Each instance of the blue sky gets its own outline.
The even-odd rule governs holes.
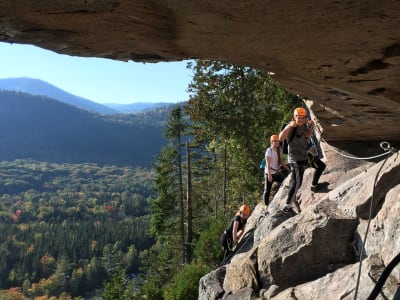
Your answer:
[[[137,102],[179,102],[188,100],[187,88],[192,76],[192,71],[186,68],[187,62],[147,63],[124,62],[98,58],[84,58],[58,54],[54,52],[29,45],[12,44],[0,42],[0,79],[15,77],[27,77],[43,80],[69,93],[100,103],[121,103],[125,104]]]

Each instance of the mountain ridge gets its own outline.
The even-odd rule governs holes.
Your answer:
[[[165,141],[162,135],[163,129],[163,123],[169,110],[154,112],[155,116],[131,115],[102,115],[92,112],[46,97],[8,91],[0,91],[0,143],[5,146],[0,148],[0,160],[10,160],[28,158],[43,161],[62,163],[85,163],[112,164],[122,166],[128,165],[150,167]]]
[[[148,103],[146,102],[138,102],[127,104],[110,103],[102,104],[89,99],[72,94],[45,81],[44,80],[26,77],[14,77],[12,78],[6,78],[0,79],[0,90],[4,90],[27,93],[27,94],[44,96],[81,108],[101,114],[108,115],[122,113],[134,113],[147,111],[156,108],[173,105],[175,103],[163,102]]]
[[[137,102],[128,104],[108,103],[103,104],[119,112],[120,113],[133,113],[144,112],[158,108],[160,108],[168,106],[172,106],[176,105],[175,103],[163,102]]]
[[[74,95],[59,88],[43,80],[24,77],[19,77],[17,78],[12,78],[0,79],[0,90],[6,90],[19,92],[23,92],[28,94],[44,96],[81,108],[96,112],[102,114],[111,114],[118,113],[111,108],[82,97]]]

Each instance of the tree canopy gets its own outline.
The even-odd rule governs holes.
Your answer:
[[[144,256],[144,272],[146,276],[141,289],[142,294],[153,299],[197,299],[197,289],[193,292],[187,282],[197,282],[204,273],[218,265],[222,254],[218,239],[228,220],[243,202],[253,207],[261,200],[262,182],[263,175],[259,168],[259,164],[269,143],[269,135],[278,134],[282,124],[295,106],[301,105],[301,100],[293,95],[289,94],[266,73],[249,68],[215,61],[197,61],[195,65],[190,65],[194,73],[193,80],[188,87],[191,95],[183,115],[178,111],[171,114],[165,133],[170,139],[170,146],[163,149],[156,163],[156,182],[157,198],[152,201],[152,223],[153,232],[158,238],[156,246]],[[193,248],[193,259],[179,264],[181,253],[179,246],[182,239]],[[178,120],[189,120],[183,131]],[[183,218],[185,221],[184,230],[179,229]],[[176,276],[168,276],[161,270],[166,270]],[[155,260],[159,262],[156,267],[150,262]]]

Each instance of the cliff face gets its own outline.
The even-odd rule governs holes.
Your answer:
[[[0,41],[12,43],[29,43],[64,54],[101,57],[119,60],[130,60],[150,62],[180,60],[194,57],[199,58],[223,60],[246,65],[268,71],[290,91],[312,100],[312,106],[324,135],[328,141],[352,140],[373,141],[381,139],[399,140],[400,134],[400,92],[400,2],[392,0],[374,1],[320,1],[316,0],[280,1],[250,0],[246,1],[208,0],[182,1],[161,0],[157,1],[139,0],[62,1],[26,0],[0,2]]]
[[[393,258],[399,255],[400,243],[400,183],[400,154],[392,151],[378,163],[360,162],[339,155],[333,147],[325,145],[327,157],[329,158],[328,166],[321,179],[324,184],[319,192],[310,192],[311,175],[312,169],[306,170],[303,184],[299,193],[300,211],[294,207],[296,214],[283,213],[280,209],[284,206],[287,192],[287,179],[274,198],[268,209],[268,214],[264,213],[262,203],[257,206],[249,219],[249,225],[236,253],[228,264],[203,277],[199,285],[199,299],[255,299],[305,299],[354,299],[357,289],[357,299],[367,299],[385,268]],[[390,274],[378,299],[394,299],[400,283],[400,264]],[[360,252],[363,259],[360,267]]]
[[[32,44],[64,54],[148,62],[169,61],[196,58],[223,60],[268,71],[291,92],[306,98],[322,136],[326,141],[342,150],[346,148],[342,141],[362,141],[367,143],[365,148],[352,145],[351,154],[358,152],[363,157],[369,148],[383,140],[400,141],[400,1],[389,0],[337,1],[300,0],[292,1],[249,0],[245,1],[209,0],[178,1],[166,0],[88,0],[50,1],[15,0],[0,2],[0,42]],[[358,272],[357,258],[361,250],[364,258],[360,274],[360,299],[364,299],[374,285],[374,281],[400,248],[399,232],[399,153],[392,154],[379,173],[375,190],[373,187],[374,178],[383,162],[359,164],[328,151],[327,160],[328,167],[323,177],[329,184],[324,193],[311,193],[306,178],[300,195],[302,213],[290,218],[279,215],[285,189],[281,188],[270,208],[270,214],[260,219],[261,207],[256,209],[252,217],[254,230],[251,243],[233,258],[230,264],[204,277],[200,283],[200,299],[211,299],[223,294],[228,299],[244,299],[259,291],[264,298],[273,297],[277,299],[350,299],[354,295]],[[392,298],[399,281],[399,267],[388,278],[383,297]],[[373,189],[375,193],[371,214],[369,210]],[[364,236],[369,226],[368,239],[363,250]]]

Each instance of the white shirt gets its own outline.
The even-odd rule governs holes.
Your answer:
[[[276,173],[279,169],[280,165],[279,163],[279,159],[277,151],[271,149],[273,148],[269,147],[266,151],[265,156],[266,159],[265,174],[268,174],[268,165],[267,167],[268,161],[268,156],[270,159],[270,163],[271,175]]]

